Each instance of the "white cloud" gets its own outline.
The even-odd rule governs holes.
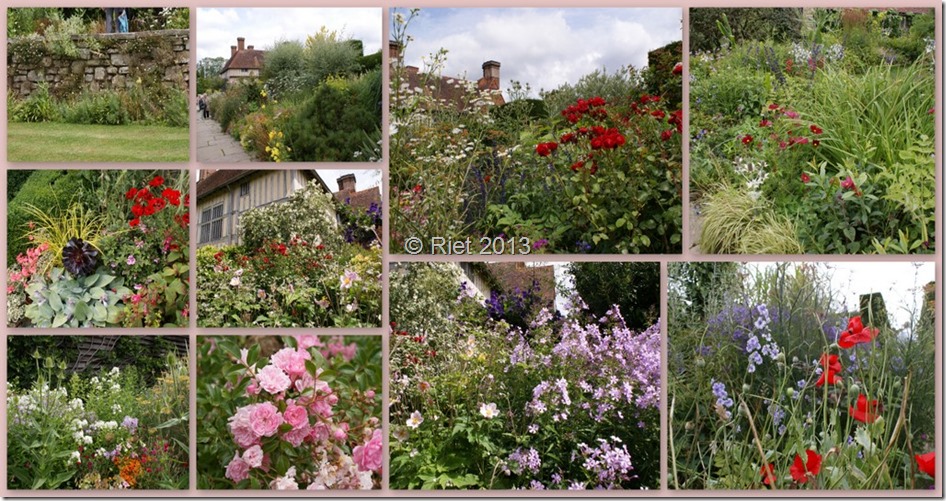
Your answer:
[[[511,79],[530,84],[533,90],[554,88],[564,83],[574,83],[582,76],[602,67],[612,71],[629,64],[639,68],[646,65],[648,51],[682,39],[680,24],[681,9],[477,9],[422,9],[420,15],[408,28],[408,34],[414,38],[405,52],[406,64],[424,67],[423,58],[443,48],[449,50],[443,75],[459,76],[474,80],[481,76],[481,66],[484,61],[495,60],[501,63],[501,89],[506,90]]]
[[[252,45],[260,49],[266,49],[281,40],[297,40],[304,41],[307,36],[316,32],[323,26],[339,31],[351,38],[362,40],[366,55],[381,49],[382,12],[380,8],[270,8],[240,9],[202,8],[197,10],[197,31],[196,36],[198,60],[208,57],[230,57],[230,45],[236,45],[236,37],[246,38],[246,45]]]

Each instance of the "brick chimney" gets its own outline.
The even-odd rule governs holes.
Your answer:
[[[482,67],[483,71],[483,77],[477,81],[477,86],[479,90],[499,90],[500,86],[500,63],[496,61],[490,60],[483,63]]]
[[[254,46],[252,45],[248,45],[247,48],[247,50],[251,50],[250,51],[254,50]]]
[[[214,169],[200,169],[199,171],[198,182],[202,182],[209,178],[209,177],[218,170]]]
[[[402,61],[402,52],[403,48],[402,44],[396,41],[392,40],[389,43],[388,51],[389,61],[392,64],[400,64]]]
[[[236,54],[237,50],[237,46],[233,45],[230,46],[231,50],[231,57],[232,57]]]
[[[245,41],[245,37],[239,37],[237,38],[238,46],[238,51],[242,51],[245,49],[244,45]]]
[[[339,188],[339,192],[356,192],[356,179],[354,174],[347,174],[338,178],[337,180]]]

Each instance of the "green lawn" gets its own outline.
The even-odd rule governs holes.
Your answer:
[[[56,123],[12,123],[8,124],[8,146],[7,157],[9,162],[187,162],[189,158],[189,129],[181,127],[130,125],[117,126],[97,125],[83,125]]]

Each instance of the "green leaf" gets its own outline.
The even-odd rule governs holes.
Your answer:
[[[52,322],[51,327],[56,328],[63,326],[68,320],[68,317],[63,313],[57,313]]]

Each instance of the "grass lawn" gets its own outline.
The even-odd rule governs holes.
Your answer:
[[[65,124],[61,123],[12,123],[8,124],[8,161],[13,162],[187,162],[189,158],[189,129],[182,127],[131,125],[118,126]]]

